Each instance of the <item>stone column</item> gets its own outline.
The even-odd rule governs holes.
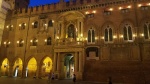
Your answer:
[[[78,57],[77,52],[75,52],[75,56],[73,57],[75,57],[75,61],[74,66],[75,67],[74,72],[77,73],[79,69],[78,64]]]
[[[6,69],[8,73],[8,75],[9,77],[13,77],[13,72],[14,70],[13,70],[13,66],[15,66],[12,64],[9,65],[9,68],[8,68],[8,66],[6,68],[8,68],[8,69]],[[8,70],[9,69],[9,70]]]
[[[79,52],[79,72],[82,72],[83,70],[83,59],[82,52]]]
[[[83,68],[83,57],[82,52],[79,52],[79,77],[78,75],[79,80],[82,80]]]
[[[57,54],[58,53],[54,52],[54,56],[53,67],[53,71],[57,71],[57,62],[56,64],[57,60]]]
[[[60,72],[60,53],[58,53],[57,62],[57,71]]]
[[[39,63],[37,64],[36,77],[40,78],[41,76],[41,64]]]

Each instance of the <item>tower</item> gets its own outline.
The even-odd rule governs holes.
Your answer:
[[[22,8],[27,8],[29,4],[30,1],[28,0],[20,0],[22,1],[18,0],[5,0],[9,5],[10,3],[11,9],[15,9],[16,10]]]

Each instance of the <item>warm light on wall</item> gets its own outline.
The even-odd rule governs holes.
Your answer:
[[[84,39],[87,41],[87,38]]]
[[[113,8],[110,8],[109,11],[113,11]]]
[[[93,12],[92,10],[92,13],[96,13],[95,9]]]
[[[3,43],[6,44],[6,42]]]
[[[141,7],[143,5],[139,4],[138,3],[138,7]]]
[[[128,7],[127,5],[127,8],[131,8],[130,4]]]
[[[120,35],[120,38],[123,38],[123,35]]]
[[[143,33],[139,35],[143,37],[145,35]]]
[[[52,20],[52,24],[53,23],[56,21]]]
[[[116,36],[115,34],[113,37],[114,39],[118,37]]]
[[[6,26],[6,28],[9,28],[9,26]]]
[[[85,11],[85,14],[89,14],[88,10],[86,13]]]
[[[33,40],[30,40],[30,42],[33,42]]]
[[[95,37],[96,40],[98,40],[98,37]]]
[[[119,7],[119,10],[123,9],[121,8],[123,7]]]
[[[47,42],[47,39],[45,39],[45,42]]]
[[[101,39],[104,39],[104,36],[102,36]]]
[[[58,39],[59,39],[58,35],[57,38]]]
[[[16,42],[19,44],[19,41]]]
[[[133,33],[133,37],[136,37],[138,35],[134,34]]]
[[[150,6],[150,3],[146,4]]]
[[[21,27],[21,24],[18,25]]]
[[[34,25],[34,22],[31,24]]]

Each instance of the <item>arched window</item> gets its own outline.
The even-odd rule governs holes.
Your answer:
[[[13,31],[13,25],[8,25],[10,26],[7,26],[8,31]]]
[[[105,35],[104,33],[105,38],[105,42],[109,42],[113,41],[113,37],[112,28],[111,30],[110,26],[107,26],[106,30],[105,28]]]
[[[38,28],[38,22],[36,22],[38,21],[34,22],[34,24],[33,28]]]
[[[94,29],[91,28],[88,32],[88,43],[95,43],[95,33]]]
[[[146,39],[150,39],[150,23],[148,22],[147,21],[144,25],[144,38]]]
[[[21,30],[25,29],[26,24],[24,23],[22,23],[21,26]]]
[[[10,43],[12,42],[8,41],[7,40],[6,45],[7,48],[10,47]]]
[[[23,47],[24,42],[23,39],[20,39],[19,42],[19,47]]]
[[[123,29],[124,40],[127,41],[129,41],[133,40],[132,33],[131,25],[127,24],[126,24]]]
[[[37,43],[38,41],[35,37],[33,40],[32,46],[37,46]]]
[[[48,37],[47,39],[47,43],[45,44],[50,45],[51,45],[51,37]]]
[[[75,29],[73,24],[71,24],[70,26],[69,24],[68,31],[68,38],[75,38]]]
[[[48,25],[48,27],[53,27],[53,21],[51,20],[49,20]]]

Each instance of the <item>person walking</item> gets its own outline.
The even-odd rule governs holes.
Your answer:
[[[76,76],[77,75],[73,74],[73,80],[74,84],[75,84],[76,80]]]

